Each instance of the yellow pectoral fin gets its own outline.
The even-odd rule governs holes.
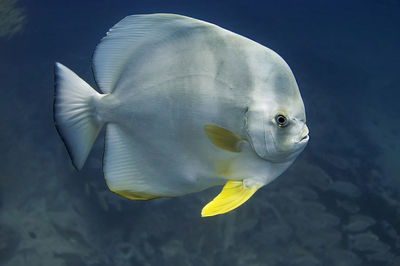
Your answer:
[[[238,207],[248,200],[262,185],[254,185],[249,187],[245,187],[242,181],[228,181],[223,188],[219,195],[216,197],[203,208],[201,213],[202,217],[218,215],[221,214],[226,213]]]
[[[207,135],[211,142],[216,146],[222,149],[233,152],[239,152],[239,142],[243,141],[244,139],[232,132],[228,130],[221,127],[219,127],[215,125],[205,125],[204,128]]]

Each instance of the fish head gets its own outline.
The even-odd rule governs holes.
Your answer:
[[[266,87],[255,98],[253,104],[249,107],[247,115],[247,131],[249,141],[257,155],[268,161],[280,163],[291,161],[295,159],[305,148],[309,140],[309,130],[306,124],[306,118],[304,105],[292,72],[287,72],[271,74],[269,79],[263,85]]]

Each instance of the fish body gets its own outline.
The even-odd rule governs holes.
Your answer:
[[[362,215],[354,215],[350,216],[348,224],[344,226],[344,228],[346,231],[353,232],[361,232],[367,229],[375,224],[376,222],[373,218],[368,216]]]
[[[281,57],[271,50],[253,41],[209,23],[178,15],[168,14],[130,15],[118,23],[107,33],[96,49],[93,60],[94,75],[102,94],[97,92],[70,70],[61,64],[56,64],[55,120],[58,131],[64,140],[74,165],[79,169],[83,166],[92,145],[100,129],[106,124],[106,131],[103,170],[108,187],[119,195],[133,199],[147,199],[178,196],[200,191],[213,186],[225,184],[220,196],[203,209],[203,217],[228,212],[243,203],[260,187],[269,183],[287,169],[308,142],[308,129],[305,123],[304,105],[294,77],[289,67]]]

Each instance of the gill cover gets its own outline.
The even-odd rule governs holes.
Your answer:
[[[258,109],[249,109],[246,114],[246,125],[249,142],[250,142],[257,155],[264,159],[267,153],[267,146],[265,138],[264,121],[265,114],[262,109],[256,110]]]

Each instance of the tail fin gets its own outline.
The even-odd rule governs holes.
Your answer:
[[[55,124],[58,132],[65,144],[73,164],[78,170],[82,168],[93,145],[103,125],[96,116],[94,103],[103,96],[96,91],[89,85],[72,71],[60,63],[55,63],[55,86],[54,107],[53,111]]]

